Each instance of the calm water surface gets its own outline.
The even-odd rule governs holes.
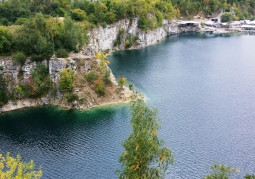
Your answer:
[[[116,77],[121,76],[127,77],[129,82],[134,84],[137,90],[141,91],[145,94],[148,104],[152,107],[158,108],[162,127],[159,132],[159,136],[165,141],[165,146],[171,148],[175,157],[175,164],[169,167],[166,178],[179,178],[190,179],[201,178],[210,171],[210,166],[215,162],[225,163],[241,170],[235,177],[239,178],[247,173],[255,173],[255,60],[255,36],[244,35],[226,36],[211,36],[189,34],[180,36],[172,36],[167,38],[159,44],[140,50],[122,51],[112,54],[109,58],[111,62],[110,67]],[[85,112],[66,111],[51,107],[33,108],[0,115],[0,149],[2,154],[9,151],[14,155],[20,153],[25,161],[34,159],[36,164],[43,167],[43,178],[113,179],[118,176],[113,172],[119,168],[118,157],[123,151],[121,143],[126,139],[131,131],[129,109],[126,105],[106,107]]]

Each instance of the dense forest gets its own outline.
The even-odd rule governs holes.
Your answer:
[[[76,1],[72,2],[67,0],[6,0],[0,3],[0,33],[0,54],[5,55],[10,55],[14,52],[19,52],[19,55],[28,56],[32,56],[32,60],[38,61],[48,57],[56,52],[59,57],[63,55],[65,51],[79,51],[84,44],[88,43],[87,30],[96,27],[100,25],[104,27],[108,24],[110,24],[124,18],[128,18],[140,16],[140,26],[144,29],[155,28],[161,25],[164,18],[172,19],[178,16],[178,10],[173,7],[170,1],[160,0],[155,1],[133,0],[108,0],[93,2],[85,0]]]
[[[235,10],[235,19],[249,19],[254,18],[254,14],[255,0],[105,0],[92,2],[87,0],[3,0],[0,4],[0,55],[11,55],[19,51],[19,55],[28,56],[32,56],[34,60],[41,60],[55,53],[60,56],[66,56],[65,51],[79,51],[84,44],[88,43],[87,30],[96,27],[100,25],[104,27],[121,19],[126,18],[139,17],[139,28],[146,30],[155,28],[162,25],[163,18],[170,19],[180,18],[181,16],[190,17],[199,13],[205,16],[209,15],[215,12],[228,12],[232,9]]]
[[[183,16],[187,16],[201,12],[206,16],[210,15],[216,12],[230,12],[232,8],[235,13],[235,16],[236,20],[247,19],[254,19],[255,11],[255,0],[172,0],[172,4],[173,4],[179,8],[181,13]]]

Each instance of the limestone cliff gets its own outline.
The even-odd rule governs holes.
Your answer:
[[[168,20],[163,20],[163,25],[153,30],[144,31],[138,28],[138,18],[134,18],[132,19],[124,19],[113,24],[105,26],[105,28],[101,27],[93,29],[89,32],[90,42],[84,50],[78,54],[71,54],[69,58],[52,58],[41,63],[48,67],[50,79],[56,85],[57,93],[56,97],[52,97],[50,93],[40,98],[34,98],[28,99],[20,98],[19,100],[9,101],[7,105],[3,106],[0,110],[2,112],[13,110],[25,107],[36,106],[46,104],[56,105],[76,109],[83,109],[105,104],[121,103],[126,102],[128,97],[132,92],[126,88],[119,88],[111,72],[111,84],[106,87],[105,95],[101,96],[95,93],[95,89],[93,88],[93,84],[88,83],[85,78],[86,73],[92,70],[96,73],[100,73],[100,62],[96,59],[95,54],[96,52],[118,50],[127,48],[127,38],[132,37],[134,41],[128,48],[142,48],[156,43],[161,40],[169,34],[176,34],[185,31],[196,31],[198,28],[187,27],[189,28],[179,28],[177,22],[172,22]],[[31,73],[39,64],[28,60],[27,60],[23,66],[13,64],[12,58],[0,57],[0,65],[3,69],[0,72],[2,74],[8,79],[8,89],[11,91],[19,84],[31,78]],[[75,71],[76,77],[74,91],[80,99],[69,104],[64,98],[64,94],[59,90],[58,82],[59,83],[60,76],[59,72],[66,68],[67,68]]]
[[[89,55],[93,54],[96,52],[101,51],[125,49],[125,40],[129,34],[136,37],[136,41],[133,46],[133,48],[142,48],[156,43],[161,40],[169,34],[176,34],[180,33],[184,31],[196,31],[198,28],[179,28],[177,22],[173,22],[168,20],[163,20],[163,25],[153,30],[144,31],[138,28],[138,18],[133,18],[132,20],[128,19],[124,19],[113,24],[105,26],[105,28],[101,27],[93,29],[89,32],[90,42],[85,51]],[[120,43],[116,45],[116,41],[119,31],[123,31],[122,35],[121,33]]]
[[[14,100],[9,100],[8,104],[0,108],[0,113],[27,107],[37,106],[47,104],[59,106],[64,107],[70,109],[89,109],[96,106],[101,105],[123,103],[128,102],[128,98],[133,92],[125,87],[123,88],[119,87],[114,78],[109,68],[108,69],[110,72],[110,78],[111,82],[106,85],[104,95],[100,95],[95,92],[94,84],[88,82],[85,78],[86,74],[92,71],[95,73],[100,73],[100,64],[99,60],[95,57],[88,57],[76,55],[79,58],[52,58],[48,60],[41,62],[48,67],[50,78],[54,85],[56,85],[56,94],[54,97],[50,92],[44,95],[39,98],[26,98],[22,97]],[[8,89],[14,91],[15,87],[20,84],[24,83],[27,79],[31,78],[31,74],[34,69],[42,63],[36,63],[26,59],[25,65],[15,65],[11,58],[0,58],[0,64],[3,68],[3,70],[0,70],[0,74],[4,75],[8,80]],[[75,79],[74,88],[73,92],[78,95],[78,100],[72,101],[74,102],[69,102],[65,99],[64,94],[59,88],[60,72],[66,68],[75,71]]]

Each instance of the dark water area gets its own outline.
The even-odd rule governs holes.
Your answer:
[[[118,51],[108,57],[111,62],[110,66],[116,78],[120,76],[128,77],[128,82],[135,84],[135,89],[140,91],[144,94],[149,106],[158,109],[162,127],[159,132],[159,137],[165,141],[165,145],[173,151],[175,158],[174,165],[170,166],[166,174],[166,178],[181,178],[185,179],[200,178],[208,173],[211,165],[215,162],[223,163],[241,170],[234,178],[240,178],[247,173],[255,173],[255,65],[255,36],[247,35],[223,35],[219,36],[191,34],[185,34],[180,36],[171,36],[156,45],[138,50]],[[122,106],[112,106],[100,108],[84,112],[62,110],[54,107],[44,107],[27,109],[0,115],[0,149],[2,154],[9,151],[14,155],[20,153],[25,161],[34,160],[36,164],[43,167],[43,178],[99,178],[106,179],[118,178],[114,171],[119,168],[118,157],[123,151],[122,143],[131,132],[129,108],[126,104]]]

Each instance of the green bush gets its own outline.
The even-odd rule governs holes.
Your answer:
[[[106,28],[107,26],[107,24],[104,20],[102,27],[103,25],[103,28]]]
[[[125,48],[129,48],[132,47],[134,42],[136,41],[137,37],[136,37],[131,34],[130,34],[126,37],[125,44]]]
[[[86,76],[86,80],[91,83],[91,82],[95,81],[98,77],[98,75],[97,74],[93,72],[89,72]]]
[[[96,94],[97,93],[101,95],[104,95],[105,93],[105,85],[103,81],[104,80],[99,79],[95,81],[94,81]]]
[[[0,25],[0,52],[7,52],[11,49],[13,37],[11,33],[6,27],[1,27]]]
[[[27,21],[29,20],[26,18],[18,18],[15,23],[17,25],[22,25]]]
[[[26,55],[22,52],[17,52],[13,55],[13,59],[15,63],[20,64],[21,64],[21,65],[25,63],[26,59]]]
[[[73,70],[68,70],[66,67],[64,70],[60,72],[60,76],[61,76],[59,83],[60,90],[64,92],[71,92],[73,89],[74,85],[75,75]]]
[[[48,93],[49,91],[52,87],[52,82],[49,76],[48,71],[48,67],[43,64],[39,64],[36,69],[34,69],[31,73],[31,77],[27,79],[26,80],[25,82],[20,84],[15,87],[16,94],[17,94],[19,98],[26,97],[30,97],[35,98],[40,97]]]
[[[9,22],[8,19],[4,18],[0,18],[0,25],[7,26],[8,26]]]
[[[7,82],[3,75],[0,75],[0,107],[1,107],[6,104],[7,104],[8,100],[8,96],[7,89],[8,91],[7,86]]]
[[[99,95],[104,95],[105,93],[105,86],[102,82],[100,85],[99,83],[96,87],[96,93],[101,94]]]
[[[66,13],[66,12],[63,8],[59,7],[54,10],[54,15],[57,16],[64,17]]]
[[[67,101],[70,102],[77,100],[78,100],[78,95],[73,93],[66,93],[65,96],[64,96]]]
[[[76,20],[77,21],[81,21],[85,20],[86,16],[85,12],[83,10],[79,9],[75,9],[71,11],[71,15],[72,19]]]
[[[42,55],[35,55],[35,54],[31,56],[31,61],[38,62],[44,61],[42,60],[44,59]]]
[[[122,89],[124,85],[125,86],[127,82],[127,78],[125,78],[121,76],[119,76],[118,79],[118,85],[122,87]]]
[[[132,90],[134,89],[134,84],[129,84],[129,89]]]
[[[56,99],[57,95],[57,88],[55,86],[51,88],[49,92],[50,96],[55,99]]]
[[[0,66],[0,71],[4,69],[4,67],[2,66]]]
[[[121,43],[121,37],[124,32],[123,29],[120,29],[118,33],[115,41],[114,42],[114,46],[120,45]]]
[[[234,16],[229,12],[226,12],[222,14],[221,18],[221,22],[231,22],[233,20]]]
[[[66,52],[68,51],[62,48],[61,48],[57,50],[56,54],[58,58],[67,58],[69,54],[70,53]]]
[[[138,21],[138,28],[145,30],[148,30],[149,28],[149,24],[148,19],[143,16],[141,16]]]

